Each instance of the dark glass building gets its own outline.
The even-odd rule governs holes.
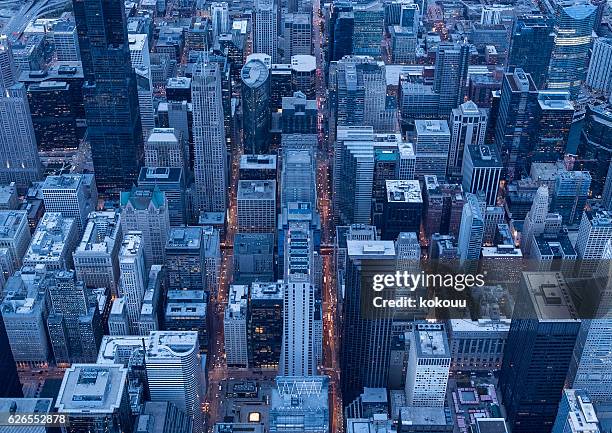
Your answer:
[[[507,420],[513,433],[543,433],[550,432],[554,422],[580,325],[580,321],[576,319],[574,308],[570,300],[567,285],[561,273],[551,272],[524,272],[522,281],[507,339],[499,383],[504,405],[507,412]]]
[[[344,56],[353,54],[353,43],[354,21],[353,7],[351,3],[338,2],[333,4],[333,8],[331,14],[329,28],[329,38],[330,42],[329,49],[329,57],[330,61],[335,61],[339,60]]]
[[[248,154],[269,154],[270,130],[270,72],[265,64],[259,60],[250,60],[243,67],[241,73],[242,84],[243,134],[244,151]]]
[[[249,364],[255,368],[270,369],[278,368],[282,344],[283,326],[283,285],[279,283],[253,283],[251,287],[250,314],[248,328],[249,358]]]
[[[587,170],[591,173],[592,179],[591,190],[594,196],[602,195],[606,179],[609,165],[612,160],[612,108],[608,105],[588,105],[584,126],[577,152],[578,156],[578,166],[583,170]]]
[[[525,72],[531,74],[533,80],[538,88],[542,88],[546,82],[549,64],[554,42],[553,23],[551,19],[538,15],[524,15],[518,17],[515,23],[511,38],[511,45],[508,60],[508,70],[512,71],[516,68],[521,68]]]
[[[139,109],[135,74],[132,68],[128,43],[124,5],[121,0],[73,0],[73,5],[85,82],[83,88],[86,116],[88,126],[87,137],[91,147],[92,157],[98,189],[101,193],[111,194],[130,187],[136,181],[143,158],[143,140]]]

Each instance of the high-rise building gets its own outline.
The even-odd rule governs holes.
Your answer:
[[[317,134],[317,117],[318,113],[316,100],[312,99],[307,99],[306,95],[301,92],[295,92],[292,97],[282,97],[281,129],[283,134]]]
[[[109,289],[113,296],[117,296],[117,285],[119,278],[118,254],[122,238],[122,232],[119,212],[113,211],[90,212],[82,238],[73,255],[75,270],[77,279],[84,282],[87,287],[102,288]]]
[[[555,272],[524,272],[520,285],[520,296],[523,301],[516,307],[508,335],[499,383],[503,400],[507,413],[507,420],[513,432],[520,433],[542,432],[551,430],[561,397],[580,325],[573,305],[570,299],[568,286],[563,276]]]
[[[79,235],[83,233],[90,212],[95,211],[97,207],[98,195],[93,174],[63,174],[58,176],[47,176],[42,186],[42,193],[46,212],[57,212],[61,213],[63,217],[74,218],[78,229]]]
[[[136,78],[130,59],[129,44],[123,2],[114,0],[101,3],[89,0],[73,0],[73,6],[85,81],[83,88],[87,123],[87,136],[91,147],[92,157],[98,188],[103,194],[116,193],[122,188],[131,187],[137,177],[143,157],[143,142]]]
[[[406,381],[405,388],[407,404],[413,407],[444,407],[446,399],[446,393],[451,361],[451,354],[446,331],[443,324],[433,323],[415,325],[410,337],[410,351],[406,373]]]
[[[460,184],[450,184],[440,183],[435,175],[426,175],[424,178],[424,226],[425,232],[428,238],[435,233],[444,235],[451,234],[457,238],[459,231],[464,202],[463,190]]]
[[[395,272],[396,255],[393,241],[360,240],[347,240],[347,261],[343,313],[342,342],[340,358],[342,373],[341,386],[344,404],[349,404],[363,391],[363,387],[385,387],[387,382],[391,335],[391,319],[389,314],[382,309],[375,309],[371,313],[371,317],[365,317],[361,309],[361,298],[368,289],[361,286],[363,274]]]
[[[542,90],[538,92],[537,104],[535,115],[535,136],[532,136],[532,141],[527,158],[527,170],[532,162],[555,162],[563,159],[565,155],[571,128],[573,127],[574,110],[574,106],[569,99],[569,92],[563,90],[559,91],[549,90]]]
[[[460,176],[463,159],[466,148],[470,145],[480,145],[484,144],[486,130],[488,117],[485,109],[478,107],[473,101],[469,101],[462,104],[457,108],[453,109],[450,119],[451,140],[449,152],[447,174],[450,176]]]
[[[41,176],[41,166],[37,151],[37,145],[29,109],[28,101],[24,84],[14,84],[8,74],[4,75],[7,68],[3,68],[3,74],[2,78],[4,82],[0,81],[0,117],[3,121],[0,127],[0,183],[5,184],[15,182],[20,191],[25,191],[35,181],[39,180]],[[4,53],[0,48],[0,54]]]
[[[127,297],[120,297],[113,300],[107,323],[109,335],[114,336],[125,336],[130,334],[129,318],[128,318],[126,302]]]
[[[269,135],[270,129],[270,91],[270,72],[268,67],[261,61],[257,59],[253,59],[246,62],[241,71],[242,87],[243,121],[243,136],[245,153],[252,154],[269,154],[270,139]]]
[[[330,420],[329,407],[329,377],[321,375],[322,376],[294,377],[277,376],[276,385],[272,390],[272,394],[270,399],[269,426],[270,433],[280,433],[286,431],[309,431],[315,433],[328,433]]]
[[[80,55],[78,41],[78,37],[75,24],[73,22],[61,20],[52,26],[51,33],[54,46],[55,56],[58,61],[80,61]]]
[[[594,43],[587,74],[586,81],[586,85],[595,91],[599,91],[606,96],[610,95],[612,91],[612,38],[597,38]]]
[[[237,193],[237,231],[241,233],[274,233],[276,228],[276,181],[239,181]]]
[[[352,3],[348,2],[335,2],[332,6],[330,15],[329,34],[330,43],[329,56],[329,61],[337,61],[341,59],[345,56],[353,54],[353,37],[355,17],[354,16]]]
[[[277,180],[277,155],[241,155],[239,169],[239,180]]]
[[[17,69],[14,60],[10,41],[7,35],[0,35],[0,87],[3,91],[13,85],[17,79]]]
[[[129,324],[130,333],[134,335],[138,334],[138,322],[145,290],[147,283],[147,274],[145,266],[144,253],[144,239],[141,233],[137,232],[127,232],[124,236],[119,254],[120,282],[118,294],[126,299],[126,306]]]
[[[73,264],[73,253],[78,242],[78,233],[76,223],[74,218],[64,218],[60,213],[52,212],[45,212],[38,225],[23,260],[23,265],[33,267],[40,264],[46,266],[47,271],[62,270],[67,270],[72,268]]]
[[[169,290],[200,290],[211,289],[206,286],[204,247],[202,227],[177,227],[170,230],[165,248],[165,265]]]
[[[181,131],[174,128],[153,128],[150,132],[145,144],[145,165],[148,167],[170,167],[187,168],[187,154]]]
[[[63,430],[67,433],[80,433],[84,432],[99,433],[133,433],[133,425],[128,394],[128,369],[120,365],[74,364],[65,371],[56,402],[55,406],[58,413],[67,416],[68,420]]]
[[[605,186],[610,162],[612,161],[612,142],[610,138],[612,135],[612,110],[609,104],[602,104],[598,105],[587,105],[586,110],[586,115],[582,131],[582,135],[578,147],[577,153],[580,168],[589,171],[592,177],[592,183],[591,188],[593,196],[597,197],[602,194]]]
[[[520,68],[516,68],[513,72],[504,74],[499,111],[499,117],[496,126],[495,138],[496,144],[501,153],[508,180],[519,179],[526,169],[525,157],[530,150],[531,137],[536,134],[534,122],[538,105],[538,92],[533,79]]]
[[[601,264],[601,261],[604,256],[605,248],[606,244],[612,239],[612,214],[607,211],[586,210],[582,213],[582,217],[575,246],[579,261],[578,263],[580,274],[587,277],[591,277]]]
[[[229,291],[228,304],[224,312],[223,328],[224,330],[224,343],[227,365],[231,368],[246,368],[249,366],[247,337],[248,303],[249,291],[248,286],[242,285],[231,285]]]
[[[559,407],[559,409],[552,428],[552,433],[571,433],[575,432],[592,433],[601,433],[600,425],[596,409],[587,390],[579,388],[572,388],[568,389],[564,389]]]
[[[226,145],[221,86],[221,76],[218,65],[214,63],[203,63],[200,59],[194,68],[191,94],[193,109],[194,170],[195,174],[195,208],[200,211],[217,212],[225,212],[227,203],[227,149]]]
[[[207,293],[203,290],[168,290],[166,298],[166,305],[163,317],[163,329],[170,331],[196,331],[198,336],[198,346],[201,353],[206,351],[208,346],[207,304],[209,297]]]
[[[201,408],[203,371],[198,346],[198,336],[196,331],[157,331],[151,333],[145,349],[146,368],[151,399],[152,402],[168,401],[174,404],[193,418],[193,433],[202,433],[203,429],[202,413]]]
[[[380,42],[384,31],[384,9],[381,3],[376,2],[362,4],[358,3],[353,3],[354,28],[352,38],[352,54],[359,55],[365,55],[375,57],[380,57],[381,51],[381,46]]]
[[[293,55],[312,55],[312,40],[311,15],[304,13],[295,13],[297,14],[288,13],[283,16],[284,23],[283,28],[284,44],[283,53],[284,63],[288,63]]]
[[[451,135],[448,124],[445,120],[415,120],[416,140],[415,152],[416,156],[415,171],[415,176],[420,179],[425,175],[435,175],[440,179],[444,179],[447,172],[447,165],[449,158],[449,152]]]
[[[563,223],[569,225],[578,224],[582,217],[583,211],[587,203],[591,181],[591,177],[588,171],[569,171],[565,170],[557,175],[553,195],[552,193],[551,211],[559,213],[563,219]]]
[[[521,236],[521,250],[524,256],[530,256],[532,245],[534,241],[534,237],[544,233],[545,227],[546,217],[548,213],[549,199],[549,191],[547,185],[543,185],[538,188],[530,210],[525,219]]]
[[[250,294],[248,334],[249,344],[249,363],[253,368],[268,369],[274,369],[278,368],[282,346],[283,330],[283,314],[284,284],[280,282],[254,282],[251,286]]]
[[[317,73],[316,60],[315,56],[308,54],[297,54],[292,56],[290,60],[291,68],[291,83],[294,91],[299,91],[305,94],[309,99],[316,99]]]
[[[138,179],[138,187],[144,189],[148,189],[152,191],[158,190],[164,194],[168,203],[168,209],[169,221],[171,226],[180,226],[186,224],[189,217],[187,211],[191,209],[188,203],[190,197],[186,197],[185,190],[186,186],[185,173],[189,173],[182,168],[161,166],[163,167],[142,167]]]
[[[483,241],[484,231],[484,217],[481,210],[481,206],[476,195],[470,193],[466,193],[458,239],[458,251],[461,264],[470,267],[474,266],[480,258],[480,254]]]
[[[283,316],[283,327],[282,348],[279,369],[280,376],[311,376],[316,374],[314,319],[315,301],[313,240],[311,231],[302,223],[291,223],[285,235],[284,255]]]
[[[395,240],[401,232],[416,232],[420,231],[423,203],[420,180],[386,180],[385,191],[386,189],[386,200],[383,204],[383,218],[381,230],[381,238],[384,240]]]
[[[210,14],[212,22],[212,26],[213,38],[216,39],[223,34],[229,33],[230,29],[229,8],[228,3],[224,2],[212,2],[210,6]]]
[[[268,54],[271,58],[273,63],[279,63],[278,50],[278,27],[279,23],[278,16],[278,6],[274,0],[257,0],[254,5],[254,14],[255,16],[253,25],[254,27],[254,52]]]
[[[21,267],[24,256],[28,248],[31,238],[31,236],[27,221],[27,215],[26,211],[12,211],[4,210],[0,212],[0,249],[7,249],[11,264],[11,268],[16,269]],[[2,268],[2,272],[7,273],[6,278],[13,274],[9,274],[6,269]]]
[[[464,94],[467,82],[467,75],[469,60],[469,45],[456,43],[441,43],[438,48],[434,73],[434,90],[440,95],[439,114],[440,118],[448,118],[451,114],[451,110],[463,102]]]
[[[145,258],[147,268],[154,264],[164,264],[164,250],[170,228],[168,206],[167,200],[164,193],[157,188],[152,190],[138,187],[133,187],[131,191],[127,192],[121,192],[120,197],[120,204],[123,209],[121,217],[121,221],[124,233],[131,231],[136,231],[141,232]]]
[[[495,146],[482,144],[483,145],[468,145],[465,150],[462,167],[463,178],[462,185],[465,191],[474,194],[484,192],[485,201],[488,206],[493,206],[497,204],[497,197],[503,166],[501,158]]]
[[[275,268],[274,263],[274,233],[236,233],[234,240],[234,252],[233,256],[234,284],[249,284],[256,281],[273,281]]]
[[[293,149],[284,147],[282,156],[281,186],[280,196],[281,206],[286,206],[291,202],[306,202],[316,206],[316,176],[315,172],[316,166],[314,150],[308,149]]]
[[[576,99],[587,74],[587,66],[597,8],[585,0],[579,2],[564,0],[560,0],[555,3],[555,23],[554,28],[555,40],[549,67],[547,85],[549,89],[569,90],[572,100]]]
[[[554,44],[553,20],[541,15],[522,15],[516,18],[511,37],[511,44],[508,59],[508,69],[511,73],[516,67],[531,75],[537,88],[543,88],[546,82],[551,55]]]

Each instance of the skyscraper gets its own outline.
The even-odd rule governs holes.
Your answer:
[[[130,331],[131,334],[138,335],[138,319],[140,314],[143,298],[147,283],[146,279],[147,277],[144,258],[144,247],[142,234],[138,232],[129,232],[125,234],[119,254],[120,279],[119,294],[121,297],[125,298]]]
[[[480,204],[476,195],[467,192],[462,215],[458,241],[458,251],[461,264],[471,268],[476,264],[480,257],[481,250],[484,232],[484,217],[482,214]]]
[[[224,332],[224,344],[226,356],[226,360],[228,367],[245,368],[249,366],[248,354],[247,333],[248,302],[249,292],[249,286],[243,285],[231,285],[229,291],[228,304],[224,312],[223,326]]]
[[[213,38],[217,38],[221,35],[229,32],[230,28],[229,12],[228,3],[224,2],[212,2],[210,6],[210,13],[212,21],[212,26]]]
[[[465,150],[462,167],[463,179],[462,185],[465,191],[474,194],[481,192],[484,193],[484,197],[487,205],[492,206],[497,205],[497,194],[499,189],[502,169],[503,167],[501,158],[495,146],[482,144],[483,145],[468,145]]]
[[[271,58],[273,63],[278,63],[278,8],[275,0],[256,0],[254,6],[254,40],[254,52],[268,54]]]
[[[554,44],[553,20],[540,15],[522,15],[516,18],[511,38],[511,44],[508,59],[508,69],[511,73],[515,68],[520,68],[526,73],[530,73],[537,88],[541,88],[545,85],[552,51]]]
[[[515,307],[513,319],[509,330],[499,382],[504,405],[507,411],[507,421],[512,427],[512,433],[529,433],[550,431],[554,422],[580,325],[573,305],[570,300],[567,283],[561,273],[549,272],[524,272],[520,285],[520,300]]]
[[[36,141],[25,88],[23,84],[12,84],[12,78],[7,72],[8,68],[3,69],[0,84],[0,184],[15,182],[20,191],[25,191],[31,183],[40,179],[42,173],[41,166],[37,151]],[[8,50],[0,48],[0,55],[8,56],[1,50]]]
[[[519,179],[526,169],[525,157],[529,151],[532,136],[536,134],[534,120],[538,106],[538,92],[533,79],[520,68],[516,68],[513,72],[504,74],[501,100],[499,107],[499,114],[495,134],[496,144],[501,153],[508,180]]]
[[[555,3],[555,41],[549,67],[547,87],[551,89],[561,89],[570,91],[572,100],[576,99],[587,73],[587,66],[597,8],[584,0],[578,2],[569,0],[560,0]]]
[[[454,176],[460,175],[465,150],[468,145],[479,145],[484,144],[486,130],[488,117],[485,109],[478,107],[473,101],[469,101],[462,104],[457,108],[453,109],[450,119],[451,139],[448,160],[447,174]]]
[[[608,97],[612,91],[612,38],[597,38],[594,43],[587,74],[586,81],[586,85],[595,91],[601,92]]]
[[[285,243],[284,284],[283,329],[282,348],[279,369],[279,374],[283,376],[310,376],[315,374],[316,370],[314,351],[314,317],[315,297],[313,247],[312,233],[301,223],[291,223],[285,235]]]
[[[243,141],[245,153],[252,154],[269,154],[270,141],[270,91],[270,72],[267,66],[263,62],[258,59],[250,59],[243,67],[241,71],[242,87],[243,121]]]
[[[118,0],[106,0],[101,2],[90,0],[73,0],[73,6],[85,79],[83,90],[89,139],[98,189],[105,194],[116,193],[122,188],[130,187],[136,181],[143,156],[143,140],[139,110],[136,77],[131,63],[124,8],[124,4]]]
[[[465,89],[467,81],[467,76],[469,60],[469,45],[464,43],[441,43],[438,48],[434,76],[434,89],[440,96],[439,112],[438,115],[443,118],[447,118],[451,115],[451,110],[463,102]]]
[[[523,230],[521,234],[521,250],[524,256],[529,256],[532,244],[534,241],[534,237],[544,233],[546,217],[548,213],[549,197],[548,187],[543,185],[538,188],[530,210],[525,219],[523,226]]]
[[[194,167],[195,177],[195,207],[197,211],[222,212],[226,211],[227,195],[227,149],[225,139],[225,133],[221,87],[221,76],[218,64],[214,63],[205,63],[201,58],[196,65],[193,75],[191,94],[193,109]]]

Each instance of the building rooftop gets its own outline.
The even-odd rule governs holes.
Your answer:
[[[46,212],[40,221],[33,236],[30,244],[26,253],[24,261],[38,262],[41,263],[56,260],[64,254],[67,247],[68,237],[75,222],[75,218],[64,218],[59,212]]]
[[[81,182],[85,182],[88,180],[83,177],[86,176],[91,177],[91,175],[73,174],[63,174],[61,175],[55,175],[47,176],[44,182],[42,187],[43,191],[52,189],[57,190],[57,189],[68,190],[77,190]]]
[[[502,318],[498,320],[484,319],[473,320],[469,319],[449,319],[451,333],[465,332],[466,333],[491,332],[497,332],[508,333],[510,326],[510,319],[506,318]]]
[[[142,240],[142,236],[141,232],[128,232],[123,238],[119,253],[120,261],[132,259],[137,256],[138,252],[141,248]]]
[[[368,259],[386,258],[395,259],[395,245],[393,241],[389,241],[357,240],[347,240],[347,251],[348,255],[355,258]]]
[[[0,398],[0,413],[5,414],[13,413],[20,414],[45,414],[51,412],[53,401],[51,398]],[[11,430],[11,427],[7,427],[7,430]],[[21,431],[26,431],[27,427],[26,427]],[[17,432],[20,427],[16,427]]]
[[[415,339],[417,346],[415,347],[418,358],[446,358],[450,357],[450,352],[445,329],[442,324],[432,323],[430,324],[417,324],[414,330]]]
[[[249,154],[247,155],[241,155],[240,160],[240,169],[262,169],[275,170],[277,163],[277,155],[253,155]]]
[[[12,239],[16,234],[18,230],[23,224],[27,224],[27,212],[19,210],[0,210],[0,239]]]
[[[176,135],[176,131],[175,128],[153,128],[150,133],[149,138],[148,136],[147,142],[151,143],[156,142],[160,142],[178,144],[178,139]]]
[[[467,147],[473,166],[478,168],[485,167],[502,167],[502,162],[501,157],[497,149],[494,145],[468,145]]]
[[[59,413],[84,414],[92,414],[111,413],[119,410],[127,383],[127,370],[119,365],[73,364],[65,372],[56,403],[56,407]]]
[[[182,182],[183,175],[182,168],[176,167],[141,167],[137,183],[141,186],[154,184],[159,185],[171,185]]]
[[[130,33],[128,36],[129,49],[132,51],[143,51],[146,45],[148,50],[147,42],[148,36],[145,34],[139,34]]]
[[[274,200],[276,197],[276,182],[269,180],[242,180],[238,182],[238,191],[237,196],[238,200]]]
[[[152,204],[158,208],[164,205],[165,199],[164,193],[157,188],[152,190],[144,188],[133,187],[131,191],[127,192],[120,192],[120,204],[122,207],[131,206],[137,210],[143,210],[148,209],[149,205]]]
[[[153,360],[171,357],[182,357],[187,356],[195,350],[199,350],[198,335],[197,331],[154,331],[150,333],[148,344],[146,344],[146,358],[149,362]]]
[[[200,250],[202,246],[202,227],[173,227],[170,231],[166,245],[166,249],[181,249]]]
[[[132,352],[135,350],[143,347],[143,339],[145,346],[149,338],[148,336],[112,336],[104,335],[102,339],[96,363],[98,365],[102,365],[122,363],[121,359],[128,359]]]
[[[99,211],[90,213],[81,241],[77,247],[76,251],[76,255],[87,252],[101,252],[110,253],[117,239],[120,227],[120,213],[117,211]]]
[[[263,300],[261,301],[270,300],[283,300],[283,285],[280,281],[278,282],[253,282],[251,286],[250,297],[251,301],[258,300],[256,301]]]
[[[251,57],[241,69],[241,78],[244,84],[251,88],[255,88],[259,87],[265,83],[268,79],[270,72],[268,68],[265,63],[258,59],[252,58]]]
[[[443,426],[452,425],[452,421],[450,413],[446,412],[445,408],[441,407],[402,407],[400,410],[401,421],[402,425],[411,426]]]
[[[570,297],[570,292],[564,277],[561,273],[555,272],[523,272],[523,278],[527,288],[536,317],[535,318],[542,322],[549,321],[574,321],[578,320],[574,305]]]
[[[246,317],[247,303],[249,289],[247,285],[231,285],[229,292],[228,304],[225,313],[225,319],[242,319]]]
[[[407,203],[423,203],[420,182],[417,180],[386,180],[387,201],[390,203],[398,203],[402,202]]]
[[[450,131],[447,122],[444,120],[428,119],[430,120],[415,120],[415,128],[417,136],[434,135],[450,135]]]
[[[300,72],[312,72],[316,70],[316,58],[311,55],[295,55],[291,57],[291,67],[293,71]]]

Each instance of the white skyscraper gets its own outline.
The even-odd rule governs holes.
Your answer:
[[[201,360],[199,354],[198,335],[197,331],[154,331],[149,335],[149,340],[146,344],[145,358],[151,401],[156,402],[164,402],[168,401],[174,404],[193,418],[193,433],[202,433],[203,429],[202,411],[200,407],[203,394],[203,374]]]
[[[278,9],[274,0],[255,0],[254,41],[254,52],[268,54],[272,59],[272,63],[278,63]]]
[[[279,371],[279,375],[286,376],[310,376],[315,374],[316,369],[314,347],[314,325],[315,295],[313,266],[312,237],[307,224],[293,223],[285,233],[284,294],[283,325],[283,338]]]
[[[63,217],[75,218],[79,233],[83,233],[89,213],[96,210],[98,197],[97,190],[93,174],[64,174],[57,176],[48,176],[43,184],[42,190],[45,210],[49,212],[60,212]]]
[[[538,188],[530,210],[525,219],[521,236],[521,250],[524,256],[529,256],[534,237],[544,232],[546,217],[548,213],[549,195],[548,188],[545,184]]]
[[[179,129],[171,128],[153,128],[145,143],[145,165],[148,167],[172,167],[185,168],[185,151],[182,134]]]
[[[204,63],[201,59],[194,68],[192,83],[193,129],[194,151],[195,193],[195,209],[199,211],[226,212],[227,177],[227,164],[224,121],[221,90],[221,78],[218,65],[214,63]]]
[[[150,130],[155,127],[155,115],[153,106],[152,91],[151,67],[148,40],[148,34],[129,34],[128,38],[131,62],[136,74],[137,87],[138,91],[139,109],[143,133],[143,137],[147,137]]]
[[[248,367],[247,320],[248,286],[244,285],[231,285],[230,290],[228,304],[224,314],[224,338],[227,367],[237,367],[244,368]]]
[[[606,244],[612,239],[612,213],[605,211],[600,211],[590,210],[583,213],[578,233],[578,236],[575,247],[580,263],[580,274],[587,277],[592,277],[593,273],[600,267]]]
[[[212,2],[210,6],[210,12],[212,23],[213,38],[216,39],[219,35],[223,34],[228,33],[230,28],[230,24],[228,6],[227,2]]]
[[[15,83],[17,71],[14,62],[9,40],[6,35],[0,35],[0,90],[5,91],[3,90],[11,86]]]
[[[479,145],[484,144],[487,122],[487,115],[486,110],[477,107],[474,102],[468,101],[457,108],[453,109],[450,119],[451,141],[448,162],[448,169],[449,175],[455,174],[460,176],[464,151],[468,145]]]
[[[119,254],[120,280],[119,293],[121,297],[125,298],[130,331],[135,336],[138,332],[138,321],[144,295],[147,285],[146,277],[147,276],[144,259],[144,247],[142,234],[138,232],[128,232],[124,237]]]
[[[444,325],[435,323],[416,324],[411,336],[405,387],[407,405],[417,407],[444,407],[446,399],[446,393],[451,361],[451,354]]]
[[[415,120],[416,138],[415,155],[416,153],[415,177],[422,179],[424,175],[435,175],[440,179],[444,179],[446,175],[451,136],[448,124],[445,120],[440,120],[433,119],[429,120]]]
[[[595,40],[592,53],[590,60],[586,81],[587,86],[588,86],[594,90],[602,92],[606,95],[609,95],[612,91],[612,38],[604,38],[600,37]]]

